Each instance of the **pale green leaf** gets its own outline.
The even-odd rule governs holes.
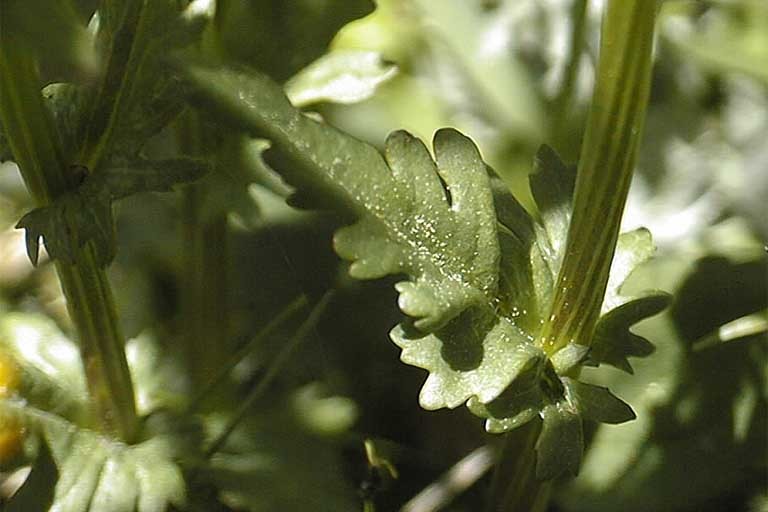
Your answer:
[[[90,428],[91,421],[89,400],[85,392],[82,368],[75,345],[61,334],[51,322],[32,315],[10,315],[3,318],[1,340],[22,371],[21,399],[13,397],[0,399],[0,413],[13,415],[21,419],[31,433],[40,436],[41,446],[38,462],[43,465],[32,471],[45,471],[44,461],[40,459],[48,448],[58,473],[58,479],[48,479],[47,486],[54,489],[53,500],[49,510],[56,512],[88,512],[99,510],[114,512],[164,512],[170,506],[183,507],[186,501],[186,486],[182,472],[181,464],[194,458],[201,445],[200,432],[166,411],[179,407],[179,398],[166,398],[178,383],[173,373],[168,371],[156,345],[147,337],[140,344],[132,343],[128,346],[130,368],[137,376],[134,382],[142,411],[148,414],[139,442],[129,445]],[[166,388],[165,396],[157,391]]]
[[[321,57],[298,73],[285,84],[285,91],[293,106],[304,107],[317,103],[328,102],[346,104],[356,103],[371,97],[379,87],[395,76],[397,72],[396,66],[383,62],[381,55],[375,52],[360,50],[335,50]]]
[[[20,362],[21,382],[20,394],[33,406],[67,418],[73,421],[83,421],[87,415],[87,392],[79,353],[75,345],[63,335],[53,321],[43,316],[17,313],[4,314],[0,320],[0,349],[7,352],[13,359]]]
[[[540,362],[544,355],[522,332],[506,319],[498,319],[497,323],[480,330],[477,319],[464,315],[433,335],[409,339],[401,327],[395,328],[390,335],[394,342],[402,348],[401,360],[408,364],[429,370],[430,374],[421,391],[420,404],[426,409],[455,408],[475,396],[480,403],[487,403],[497,398],[519,374]]]

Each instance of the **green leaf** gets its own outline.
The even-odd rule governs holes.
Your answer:
[[[178,406],[178,398],[168,399],[168,391],[178,387],[178,380],[167,371],[168,363],[161,363],[157,347],[148,339],[132,349],[133,341],[128,345],[129,362],[136,377],[137,397],[144,402],[143,412],[149,413],[138,444],[128,445],[105,434],[91,430],[90,404],[84,389],[82,369],[75,345],[63,336],[50,321],[32,315],[9,315],[2,320],[3,347],[8,348],[22,370],[22,387],[19,391],[23,399],[11,398],[0,399],[0,413],[14,415],[22,419],[27,429],[40,437],[41,450],[33,472],[51,473],[46,465],[45,452],[49,448],[59,479],[48,478],[45,489],[54,488],[51,510],[63,510],[70,512],[105,510],[112,512],[149,512],[164,511],[170,506],[183,507],[186,499],[186,488],[180,464],[195,459],[201,445],[200,432],[167,411]],[[157,394],[160,388],[166,388],[165,396]],[[71,403],[65,409],[59,401]]]
[[[114,221],[112,211],[112,202],[142,192],[168,192],[175,185],[192,182],[204,174],[207,168],[202,161],[183,158],[155,161],[142,159],[127,161],[116,167],[112,167],[90,175],[83,167],[78,170],[84,181],[77,189],[58,198],[50,205],[33,210],[22,217],[15,227],[26,230],[27,252],[33,264],[37,264],[41,237],[51,259],[57,259],[69,263],[73,262],[77,250],[89,242],[93,242],[100,265],[106,265],[114,258],[115,250]]]
[[[604,423],[613,424],[618,424],[635,419],[635,414],[629,405],[616,397],[606,388],[583,383],[565,376],[562,380],[565,385],[568,399],[581,414],[585,418]]]
[[[574,476],[578,473],[584,445],[582,420],[579,414],[572,405],[564,401],[545,406],[542,411],[543,427],[536,444],[537,457],[536,470],[537,477],[541,479],[551,479],[563,474]]]
[[[324,55],[291,78],[285,85],[286,94],[294,106],[303,107],[317,103],[328,102],[347,104],[360,102],[372,96],[378,87],[395,76],[398,70],[394,65],[383,62],[381,55],[375,52],[359,50],[337,50]]]
[[[398,284],[401,309],[415,318],[416,327],[426,332],[439,328],[470,306],[488,305],[495,295],[499,253],[492,198],[484,163],[472,142],[454,130],[440,130],[435,137],[436,164],[424,145],[406,132],[395,132],[387,141],[386,160],[372,147],[303,115],[292,107],[279,87],[261,75],[189,65],[185,72],[198,89],[197,96],[206,104],[215,104],[219,113],[254,134],[271,140],[274,144],[265,155],[269,163],[299,189],[299,197],[321,197],[324,204],[344,208],[358,218],[356,223],[337,232],[333,243],[340,255],[353,261],[350,273],[357,278],[375,278],[397,273],[407,273],[413,280]]]
[[[305,412],[267,405],[248,417],[229,437],[223,448],[211,458],[210,477],[219,491],[219,499],[232,509],[259,512],[311,510],[321,512],[357,510],[359,499],[349,479],[344,477],[344,462],[339,456],[338,448],[329,439],[307,429],[302,425]],[[211,430],[221,429],[223,424],[216,424],[215,418],[208,417]]]
[[[17,313],[4,314],[0,320],[0,350],[6,351],[14,360],[19,362],[21,371],[19,392],[30,405],[74,421],[86,421],[88,408],[83,405],[87,403],[87,391],[81,362],[77,348],[60,331],[53,321],[43,316]]]
[[[402,348],[401,361],[425,369],[430,372],[420,394],[419,401],[424,409],[454,408],[474,397],[477,404],[485,404],[495,399],[522,373],[538,363],[544,358],[543,352],[530,342],[525,334],[507,319],[498,319],[497,323],[485,329],[479,329],[477,319],[465,314],[435,334],[416,338],[408,338],[402,326],[396,327],[390,334],[393,341]]]
[[[352,261],[350,273],[361,280],[404,273],[410,280],[397,283],[400,309],[410,317],[389,334],[402,349],[401,360],[430,372],[419,396],[425,409],[454,408],[466,402],[472,411],[485,418],[488,431],[499,432],[515,428],[540,415],[545,423],[539,444],[540,474],[548,478],[578,470],[583,444],[582,417],[613,421],[632,419],[620,401],[584,385],[566,385],[586,361],[612,361],[643,353],[635,347],[624,347],[632,323],[661,310],[667,299],[619,297],[619,287],[636,265],[647,259],[653,249],[646,231],[625,234],[617,252],[601,334],[614,336],[616,342],[596,337],[595,357],[584,345],[571,344],[548,359],[537,340],[554,295],[554,284],[561,265],[571,213],[574,174],[549,147],[540,149],[530,185],[539,210],[537,219],[530,216],[484,164],[472,142],[452,129],[439,130],[434,139],[435,162],[424,145],[405,132],[396,132],[387,139],[384,160],[375,149],[306,116],[292,107],[278,86],[258,73],[208,68],[198,63],[179,64],[191,87],[195,104],[208,108],[217,118],[273,143],[265,155],[266,162],[298,189],[294,203],[337,208],[355,219],[353,224],[338,230],[333,240],[338,254]],[[583,390],[583,411],[576,404],[575,390]]]
[[[654,353],[654,347],[648,340],[631,332],[629,328],[641,320],[657,314],[665,309],[671,303],[671,297],[667,294],[659,292],[650,295],[629,301],[601,316],[597,323],[589,357],[592,364],[607,363],[632,375],[633,369],[627,357],[644,357]]]
[[[8,31],[15,43],[30,49],[43,64],[42,69],[44,76],[48,79],[74,78],[85,79],[91,78],[96,72],[98,58],[93,46],[92,38],[70,0],[4,0],[3,5],[2,30]],[[78,72],[73,75],[72,70]]]
[[[173,0],[141,1],[108,0],[101,3],[97,20],[97,44],[106,57],[106,67],[101,85],[92,101],[79,162],[96,171],[116,158],[136,159],[139,151],[150,137],[156,134],[180,112],[183,106],[183,98],[179,93],[179,80],[166,69],[164,57],[169,52],[183,48],[196,41],[212,15],[211,0],[197,0],[190,2],[177,2]]]
[[[227,56],[261,70],[276,80],[282,83],[323,55],[341,27],[355,19],[363,17],[373,10],[374,2],[367,0],[230,0],[217,3],[216,23],[219,40]]]

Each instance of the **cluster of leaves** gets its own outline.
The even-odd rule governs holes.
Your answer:
[[[0,327],[0,352],[19,363],[19,386],[0,403],[2,417],[14,418],[40,436],[29,439],[30,451],[37,452],[32,472],[8,510],[108,510],[135,510],[146,512],[166,509],[169,504],[183,506],[186,496],[186,487],[180,462],[194,456],[200,433],[182,422],[167,408],[184,401],[179,389],[178,373],[169,371],[169,363],[162,361],[156,343],[148,337],[133,340],[126,350],[142,354],[131,359],[139,405],[146,417],[140,441],[129,446],[99,431],[93,420],[78,349],[72,341],[66,338],[50,320],[35,315],[11,314],[3,317]]]
[[[289,201],[297,205],[335,207],[354,217],[355,223],[336,232],[334,243],[337,253],[351,261],[351,276],[366,279],[405,273],[410,279],[397,284],[399,308],[411,318],[391,332],[392,339],[403,349],[401,360],[431,372],[421,392],[421,405],[428,409],[453,408],[469,401],[471,410],[487,419],[488,431],[508,431],[540,415],[545,423],[538,445],[538,474],[545,479],[577,471],[583,447],[582,418],[617,423],[634,418],[630,408],[606,390],[577,381],[578,370],[583,363],[615,365],[632,372],[626,357],[646,355],[653,350],[648,342],[628,332],[631,325],[662,310],[668,302],[665,294],[653,293],[638,297],[621,297],[618,289],[635,266],[649,257],[653,249],[646,230],[622,235],[595,340],[579,340],[549,357],[535,339],[547,316],[569,221],[573,175],[548,148],[541,150],[531,184],[542,218],[537,223],[489,171],[472,142],[454,130],[440,130],[434,138],[434,162],[424,144],[405,132],[395,132],[387,141],[385,158],[374,148],[314,120],[292,107],[280,88],[258,72],[227,71],[192,63],[182,69],[195,88],[192,97],[229,123],[273,142],[264,159],[298,189]]]
[[[419,397],[424,409],[456,408],[464,404],[497,434],[543,418],[537,449],[539,477],[575,473],[586,450],[580,478],[556,499],[565,510],[684,510],[742,483],[765,464],[753,457],[765,427],[764,349],[756,343],[733,343],[716,351],[694,349],[697,340],[756,339],[765,316],[762,252],[743,265],[707,260],[678,287],[693,261],[714,251],[667,253],[629,289],[621,286],[654,251],[647,231],[640,229],[621,235],[599,321],[592,340],[576,340],[554,354],[545,352],[538,337],[546,321],[570,220],[574,173],[546,146],[539,151],[529,186],[520,186],[537,143],[550,139],[561,154],[573,155],[580,129],[580,116],[564,119],[553,82],[569,58],[556,46],[569,7],[563,2],[445,0],[438,13],[426,0],[380,0],[374,14],[342,30],[325,56],[323,51],[342,24],[371,10],[367,2],[343,0],[218,1],[214,35],[227,55],[268,74],[181,61],[171,74],[162,56],[199,39],[213,2],[103,1],[88,30],[72,22],[67,2],[57,2],[49,30],[28,15],[46,2],[35,0],[33,8],[9,1],[3,11],[22,42],[41,56],[43,75],[76,82],[49,86],[43,91],[72,167],[70,193],[22,218],[30,258],[35,262],[41,237],[50,256],[68,263],[78,248],[92,243],[102,266],[112,261],[115,249],[112,202],[143,191],[163,191],[209,172],[200,184],[219,215],[259,203],[248,227],[259,253],[239,246],[236,254],[249,264],[238,273],[247,316],[259,305],[264,317],[281,301],[302,257],[299,273],[325,274],[323,244],[308,239],[321,217],[278,206],[287,189],[263,166],[263,159],[296,187],[290,204],[341,211],[348,225],[336,231],[333,245],[356,279],[396,276],[400,310],[407,315],[391,333],[404,362],[430,372]],[[217,438],[240,398],[236,391],[196,420],[177,414],[187,406],[185,376],[162,354],[168,347],[183,355],[183,342],[138,338],[126,347],[144,427],[136,444],[126,445],[97,429],[88,407],[82,369],[74,345],[37,316],[6,315],[0,329],[0,455],[18,448],[24,428],[33,431],[22,454],[34,454],[34,470],[9,507],[32,509],[156,510],[196,505],[197,492],[214,486],[218,506],[252,510],[348,510],[357,502],[348,474],[348,449],[320,438],[344,432],[354,420],[353,406],[300,391],[270,393],[269,403],[250,413],[210,461],[199,460],[203,437]],[[487,441],[457,414],[429,422],[399,402],[411,403],[410,374],[391,364],[376,340],[394,321],[384,284],[349,285],[352,305],[335,312],[326,329],[334,340],[316,360],[346,360],[335,369],[366,411],[360,429],[417,445],[403,461],[400,499],[443,469],[460,450]],[[764,16],[742,16],[734,1],[729,24],[711,24],[701,35],[666,29],[663,40],[715,73],[734,68],[764,82],[761,58]],[[238,131],[209,130],[207,163],[146,147],[183,108],[188,86],[192,101]],[[667,152],[680,124],[670,108],[683,103],[685,87],[660,81],[656,138],[644,155]],[[141,212],[133,228],[163,241],[151,251],[174,253],[171,233],[145,219],[159,199],[143,196],[125,206]],[[406,131],[391,134],[383,153],[331,127],[330,123],[377,142],[394,126],[406,126],[427,137],[439,126],[460,126],[482,149],[453,129],[438,131],[431,151]],[[260,230],[280,216],[300,238],[268,252],[263,242],[273,235]],[[668,205],[690,195],[688,174],[677,183],[657,182],[651,194]],[[307,357],[280,376],[285,387],[305,382],[316,370]],[[706,203],[694,210],[698,228],[739,205]],[[651,286],[680,291],[673,313],[634,325],[662,310],[670,300],[662,293],[633,292]],[[695,162],[720,162],[706,139],[689,148]],[[633,411],[606,387],[632,404],[640,419],[620,427],[584,426],[584,419],[613,424],[634,418]],[[347,418],[320,435],[309,418]],[[264,363],[248,360],[238,370],[247,384]],[[741,89],[714,76],[719,93],[742,98]],[[744,50],[735,61],[718,54],[724,40]],[[679,81],[691,78],[662,55],[660,65]],[[116,289],[125,303],[147,303],[149,296]],[[696,131],[713,112],[684,112]],[[660,347],[654,357],[630,365],[629,359],[653,352],[646,336]],[[761,1],[745,0],[745,13],[765,13]],[[588,368],[602,364],[638,375],[630,380],[622,373]],[[243,145],[252,159],[246,163],[230,156]],[[764,149],[762,131],[755,128],[752,149]],[[12,158],[0,129],[0,160]],[[169,281],[141,266],[143,280]],[[319,109],[330,124],[296,109]],[[437,442],[439,448],[424,458],[438,463],[413,462]],[[137,250],[122,233],[121,254]],[[752,150],[751,166],[758,169],[764,153]],[[677,234],[663,240],[667,249],[681,245]],[[356,107],[328,107],[370,99],[375,90],[382,93]],[[547,121],[551,105],[564,126]],[[692,224],[663,216],[670,227]],[[696,243],[712,234],[687,233]],[[245,142],[237,131],[262,138]],[[404,70],[396,78],[390,59]],[[678,160],[654,165],[679,168]],[[586,47],[580,63],[590,65]],[[731,312],[732,303],[749,303]]]

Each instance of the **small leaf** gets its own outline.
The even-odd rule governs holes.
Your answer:
[[[371,97],[379,86],[388,81],[396,75],[397,69],[394,65],[383,62],[381,56],[375,52],[359,50],[337,50],[324,55],[294,76],[285,85],[286,94],[294,106],[305,107],[316,103],[327,102],[346,104],[356,103]]]
[[[567,375],[583,363],[589,352],[590,348],[586,346],[574,343],[570,343],[558,351],[551,357],[551,361],[556,372],[560,375]]]
[[[633,420],[637,417],[630,406],[612,394],[607,388],[584,383],[566,377],[562,379],[565,386],[568,399],[582,415],[585,418],[604,423],[613,424],[618,424]]]
[[[650,295],[629,301],[601,316],[597,323],[589,357],[591,364],[607,363],[632,375],[633,370],[627,357],[646,357],[655,351],[653,345],[644,338],[633,333],[628,329],[639,321],[657,314],[666,308],[672,300],[670,296],[661,292],[657,292]]]
[[[543,425],[541,433],[536,444],[537,459],[536,474],[539,479],[552,479],[562,475],[575,476],[578,472],[581,462],[584,444],[582,419],[576,411],[566,402],[560,402],[545,406],[542,412]]]
[[[170,191],[174,185],[191,182],[203,175],[207,168],[202,161],[183,158],[157,161],[137,160],[126,162],[119,167],[107,168],[97,173],[88,175],[78,189],[60,197],[48,206],[35,209],[23,216],[15,227],[26,230],[27,252],[33,264],[37,264],[39,251],[39,239],[43,239],[47,251],[51,259],[58,259],[66,263],[73,263],[78,252],[86,243],[92,242],[100,265],[107,265],[114,257],[116,248],[112,202],[137,193],[152,191],[163,192]]]

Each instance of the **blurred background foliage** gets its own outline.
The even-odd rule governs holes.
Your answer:
[[[639,419],[624,425],[593,427],[580,477],[557,486],[552,511],[766,511],[768,368],[766,364],[768,193],[768,4],[764,0],[667,1],[660,20],[653,89],[645,137],[624,221],[625,227],[648,226],[659,249],[655,258],[632,276],[631,287],[663,289],[674,294],[674,307],[637,328],[658,346],[654,356],[634,362],[636,376],[629,378],[609,368],[586,373],[593,382],[607,385],[635,408]],[[380,510],[397,510],[466,455],[492,439],[466,410],[427,412],[418,408],[417,395],[424,372],[401,364],[387,334],[399,317],[391,281],[353,282],[331,248],[331,233],[341,220],[327,214],[293,210],[282,201],[289,191],[261,162],[262,141],[237,141],[211,131],[208,148],[215,148],[216,170],[204,183],[206,208],[227,218],[229,259],[217,279],[225,288],[229,331],[211,341],[212,350],[228,351],[243,343],[301,294],[315,299],[332,286],[338,290],[313,333],[213,461],[214,481],[220,482],[221,499],[234,510],[357,510],[362,492],[375,492]],[[375,7],[365,0],[219,0],[214,37],[221,56],[265,71],[291,91],[298,72],[320,57],[353,51],[376,52],[372,74],[397,66],[365,93],[337,90],[308,99],[306,108],[353,135],[380,146],[389,132],[403,127],[428,141],[439,127],[454,126],[475,139],[487,160],[529,209],[527,178],[536,148],[547,142],[569,162],[577,159],[592,84],[602,2],[574,0],[440,0],[379,0]],[[109,270],[127,337],[149,337],[172,357],[179,356],[185,245],[180,227],[186,220],[178,197],[146,194],[127,199],[118,206],[118,258]],[[12,161],[0,167],[0,322],[4,336],[12,336],[8,324],[26,321],[33,330],[47,316],[66,335],[72,332],[52,265],[31,266],[24,252],[23,233],[13,226],[32,206]],[[43,44],[45,80],[90,80],[97,57],[88,50],[86,25],[97,2],[82,0],[73,12],[58,12],[47,38],[26,29],[33,7],[9,9],[24,44]],[[221,430],[225,413],[264,371],[291,333],[277,328],[236,370],[206,417],[206,430]],[[400,477],[381,485],[367,464],[362,442],[372,437]],[[455,512],[475,510],[484,486],[476,484],[444,508]],[[176,150],[174,133],[165,129],[143,151],[162,156]],[[312,87],[323,78],[303,77]]]

